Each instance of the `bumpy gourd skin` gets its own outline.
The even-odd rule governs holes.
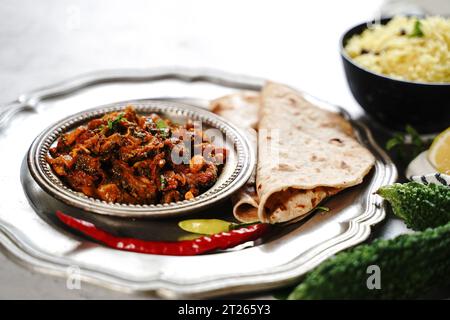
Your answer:
[[[391,240],[378,240],[366,245],[362,245],[348,251],[340,253],[333,258],[324,262],[317,268],[308,274],[304,281],[289,295],[288,299],[407,299],[423,297],[432,289],[438,286],[450,284],[450,188],[436,185],[423,185],[415,183],[387,185],[377,192],[390,202],[396,215],[405,220],[409,227],[416,230],[426,230],[412,234],[403,235]],[[367,268],[372,265],[379,265],[381,272],[381,289],[368,289],[367,280],[372,273],[367,273]]]
[[[398,183],[388,186],[381,187],[377,193],[390,202],[394,213],[399,217],[404,220],[409,228],[419,231],[429,228],[441,226],[450,221],[450,187],[433,184],[425,185],[413,182],[402,184]]]
[[[289,295],[288,299],[409,299],[423,297],[434,287],[450,283],[450,222],[444,226],[409,235],[403,235],[391,240],[376,240],[372,244],[359,246],[349,251],[341,253],[322,264],[308,275],[306,279]],[[367,268],[372,265],[380,266],[381,273],[381,289],[368,290],[367,285],[367,279],[372,273],[367,274]]]

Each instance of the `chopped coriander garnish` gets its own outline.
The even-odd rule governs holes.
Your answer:
[[[161,119],[158,119],[156,123],[158,129],[165,129],[167,128],[167,124]]]
[[[111,130],[113,130],[118,123],[123,119],[124,115],[122,112],[117,118],[111,121],[112,120],[108,120],[108,128]]]
[[[163,175],[160,175],[160,190],[164,189],[166,187],[167,183],[167,181]]]
[[[327,207],[323,206],[317,206],[316,209],[322,211],[328,212],[331,210]]]
[[[166,123],[162,119],[158,119],[156,123],[157,128],[159,129],[163,138],[166,138],[167,136],[167,131],[168,127]]]
[[[424,35],[424,34],[422,30],[422,25],[420,21],[421,20],[416,20],[412,31],[409,37],[423,37]]]

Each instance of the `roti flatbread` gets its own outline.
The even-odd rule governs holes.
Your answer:
[[[305,215],[317,206],[323,199],[344,189],[361,183],[364,177],[370,170],[374,163],[374,157],[366,148],[362,147],[354,137],[350,123],[338,114],[319,108],[305,99],[302,94],[286,86],[275,83],[268,83],[262,90],[260,119],[258,134],[258,162],[256,176],[257,192],[259,200],[258,213],[258,219],[263,222],[275,223],[287,221]]]
[[[242,129],[246,130],[252,128],[257,129],[259,117],[260,101],[260,94],[252,91],[244,91],[232,94],[213,100],[210,104],[210,110],[215,113],[227,119],[232,123]]]
[[[260,94],[255,92],[247,91],[237,93],[228,95],[217,99],[211,102],[210,107],[211,111],[225,118],[238,127],[247,135],[252,145],[256,158],[257,140],[257,135],[255,130],[258,124],[258,115],[260,107]],[[240,189],[237,193],[232,196],[233,210],[233,214],[239,221],[247,223],[258,221],[257,209],[258,207],[258,197],[256,191],[256,170],[254,170],[250,178],[247,182],[245,186]]]

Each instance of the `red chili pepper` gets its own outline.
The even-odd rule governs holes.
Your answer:
[[[186,240],[174,242],[154,241],[147,241],[133,238],[117,237],[105,231],[98,228],[93,224],[89,222],[71,217],[59,211],[55,214],[64,224],[109,247],[121,250],[148,254],[171,255],[181,256],[196,255],[220,249],[224,250],[245,242],[255,240],[264,234],[269,229],[269,224],[255,224],[250,226],[216,234],[209,236],[205,236],[192,240]]]

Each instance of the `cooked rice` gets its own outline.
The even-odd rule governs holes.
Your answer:
[[[405,80],[436,83],[437,82],[446,83],[450,82],[450,19],[435,16],[419,19],[423,36],[413,36],[417,18],[411,17],[397,16],[384,25],[377,24],[367,29],[359,35],[353,36],[348,42],[345,48],[348,55],[358,64],[372,71],[400,79]]]

